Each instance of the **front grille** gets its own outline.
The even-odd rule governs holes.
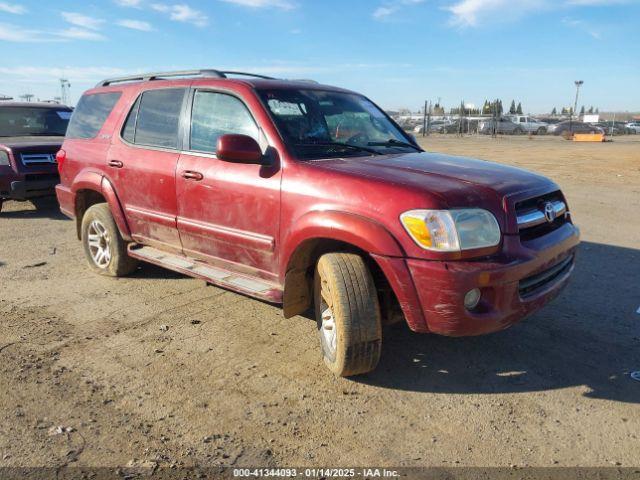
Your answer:
[[[518,202],[515,206],[520,237],[521,241],[529,241],[543,236],[548,234],[564,225],[567,221],[568,213],[564,199],[560,191],[556,191],[545,195]],[[552,220],[550,221],[545,215],[545,208],[553,210]]]
[[[541,273],[525,278],[519,282],[519,292],[521,297],[526,297],[534,294],[538,291],[549,285],[569,272],[573,264],[574,258],[572,254],[571,256]]]
[[[24,153],[20,155],[23,165],[28,166],[33,165],[56,164],[56,158],[54,153],[30,153],[28,154]]]

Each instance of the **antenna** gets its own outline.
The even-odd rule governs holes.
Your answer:
[[[62,78],[58,81],[60,81],[61,93],[60,99],[62,104],[66,105],[68,101],[68,95],[70,87],[71,86],[69,81],[65,78]]]

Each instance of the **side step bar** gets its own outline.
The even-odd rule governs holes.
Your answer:
[[[275,303],[282,303],[283,297],[282,289],[277,285],[258,278],[239,274],[226,270],[208,265],[193,259],[184,256],[167,253],[152,247],[136,245],[130,245],[128,252],[129,256],[193,277],[202,279],[212,284],[267,301]]]

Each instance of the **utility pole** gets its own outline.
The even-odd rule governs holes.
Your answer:
[[[574,82],[576,86],[576,94],[575,98],[574,107],[572,111],[570,113],[570,128],[569,130],[572,134],[572,130],[573,114],[576,113],[579,94],[580,87],[584,84],[584,81],[580,80]]]
[[[31,99],[35,96],[32,94],[24,94],[19,97],[19,98],[23,99],[26,102],[31,102]]]
[[[71,85],[68,79],[62,78],[60,79],[61,93],[61,103],[65,105],[67,104],[68,98],[68,93]]]
[[[423,114],[423,124],[422,135],[423,137],[426,136],[427,122],[427,113],[428,103],[425,99]]]

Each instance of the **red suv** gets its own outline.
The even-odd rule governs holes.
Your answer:
[[[558,185],[543,176],[490,162],[426,152],[373,102],[358,93],[305,81],[285,81],[235,72],[205,71],[169,72],[106,80],[82,96],[58,157],[61,182],[56,191],[63,212],[74,219],[91,269],[108,276],[131,274],[138,260],[153,263],[256,298],[283,305],[286,318],[314,309],[324,361],[336,375],[347,376],[374,370],[381,353],[382,325],[404,319],[412,330],[452,336],[477,335],[502,330],[545,305],[564,288],[572,271],[579,235]]]

